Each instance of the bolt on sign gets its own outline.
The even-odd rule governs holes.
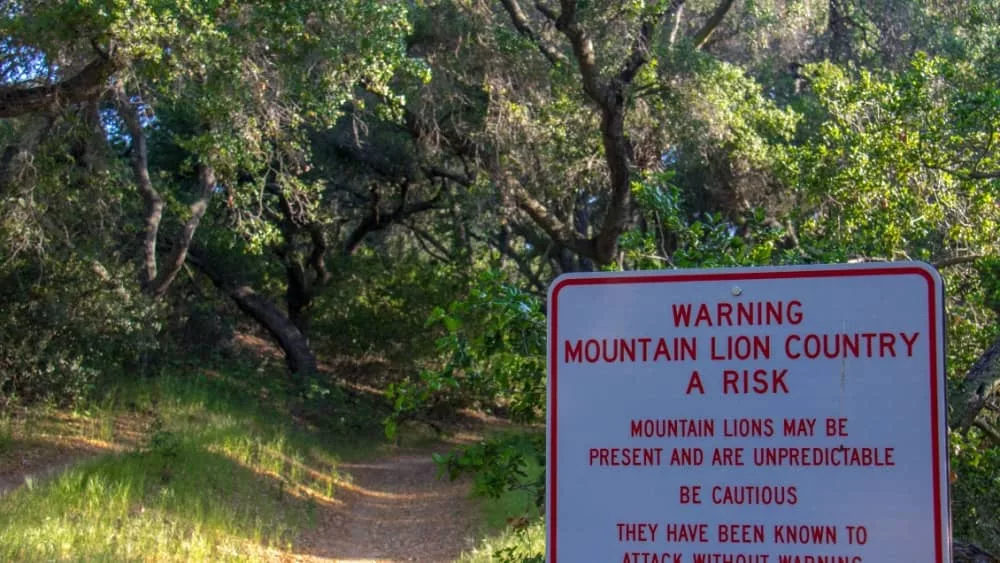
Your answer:
[[[950,563],[945,390],[941,280],[926,263],[902,263],[560,276],[549,289],[547,557],[550,563],[610,562],[623,563]]]

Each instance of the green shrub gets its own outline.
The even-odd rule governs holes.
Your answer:
[[[0,312],[0,402],[51,399],[65,404],[79,398],[91,390],[99,376],[108,373],[136,372],[143,368],[148,353],[157,347],[158,325],[155,306],[138,293],[132,268],[119,266],[111,271],[100,263],[72,257],[62,262],[28,263],[0,272],[0,299],[5,305]]]

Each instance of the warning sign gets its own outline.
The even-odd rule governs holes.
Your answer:
[[[549,348],[547,551],[548,562],[685,563],[943,563],[950,562],[941,280],[931,266],[909,263],[562,276],[550,287]]]

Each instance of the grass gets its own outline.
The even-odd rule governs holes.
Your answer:
[[[202,371],[165,376],[114,389],[70,418],[78,435],[99,443],[113,445],[124,438],[121,421],[129,419],[143,428],[132,444],[123,443],[116,453],[87,460],[46,481],[34,481],[0,498],[0,560],[173,561],[234,561],[259,559],[264,549],[289,549],[300,531],[312,525],[318,503],[331,502],[339,478],[336,465],[342,460],[365,458],[378,453],[385,440],[376,432],[358,432],[358,428],[378,429],[377,422],[335,415],[343,427],[322,431],[301,420],[280,401],[282,391],[272,383],[284,376],[252,369],[228,369],[223,372]],[[51,412],[31,415],[32,435],[52,435],[60,429]],[[0,420],[0,453],[21,445],[9,419]],[[344,406],[330,400],[330,410]],[[366,406],[354,404],[349,407],[356,412]],[[375,419],[379,409],[369,405]]]
[[[474,550],[463,555],[459,560],[462,563],[524,563],[543,562],[545,554],[545,527],[543,519],[538,517],[523,527],[507,527],[501,532],[485,539]]]

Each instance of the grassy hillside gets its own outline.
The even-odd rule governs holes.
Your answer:
[[[375,455],[386,445],[380,434],[378,404],[344,393],[344,413],[326,412],[322,432],[307,421],[308,402],[288,401],[280,384],[281,372],[231,365],[221,370],[194,370],[109,389],[104,399],[68,412],[39,407],[5,419],[0,427],[0,462],[8,476],[17,471],[23,455],[33,451],[41,457],[55,453],[59,464],[80,461],[55,477],[34,479],[0,498],[0,560],[253,560],[263,556],[262,550],[291,548],[298,532],[311,526],[317,506],[334,501],[339,461]]]

